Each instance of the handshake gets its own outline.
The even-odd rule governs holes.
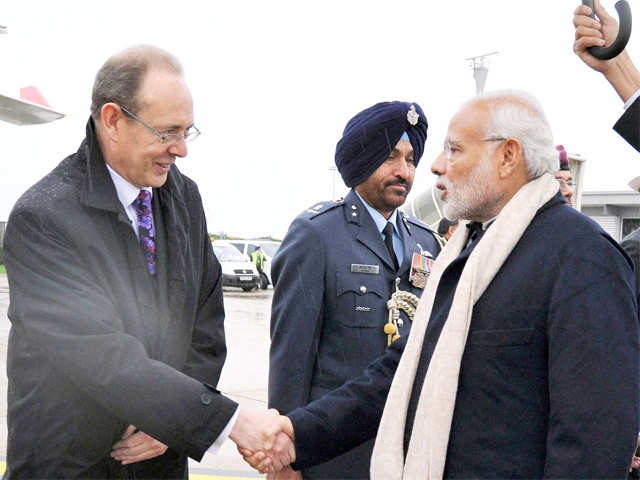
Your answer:
[[[239,408],[237,419],[228,437],[237,445],[238,450],[246,462],[261,473],[268,473],[268,478],[289,479],[302,479],[301,474],[293,471],[289,466],[296,458],[294,443],[294,433],[293,426],[289,418],[279,414],[277,410],[271,409],[264,411],[250,411]]]

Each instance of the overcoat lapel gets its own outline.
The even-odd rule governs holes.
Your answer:
[[[171,314],[170,318],[175,319],[183,318],[186,293],[185,287],[186,283],[187,267],[185,260],[188,256],[188,242],[185,222],[189,215],[181,196],[176,193],[177,187],[171,172],[164,186],[159,189],[154,189],[154,195],[157,194],[162,214],[166,235],[166,250],[167,270],[166,276],[169,308]]]

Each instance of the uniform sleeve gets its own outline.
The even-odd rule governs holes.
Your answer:
[[[222,276],[221,267],[213,252],[212,246],[207,232],[206,223],[203,219],[201,235],[203,252],[203,273],[200,286],[200,291],[192,339],[184,371],[189,376],[212,386],[217,386],[226,357],[226,349],[224,323],[225,316],[222,291]],[[204,220],[204,212],[201,216]]]
[[[554,260],[557,264],[557,281],[554,287],[547,324],[548,350],[549,413],[545,472],[545,478],[626,478],[638,436],[639,382],[639,331],[633,274],[627,258],[609,238],[602,235],[593,235],[576,249]]]
[[[348,451],[366,441],[375,437],[382,415],[387,396],[408,337],[403,336],[386,350],[385,354],[372,362],[359,377],[349,381],[331,392],[301,408],[297,408],[288,414],[293,424],[295,436],[296,462],[293,467],[297,470],[323,463]]]
[[[272,272],[274,291],[272,302],[271,327],[271,341],[269,361],[269,406],[285,413],[308,402],[311,378],[318,348],[320,330],[322,326],[324,296],[325,292],[325,253],[323,243],[309,220],[298,218],[292,224],[273,261]]]
[[[199,460],[223,429],[235,411],[236,404],[200,382],[148,356],[140,341],[125,332],[126,318],[121,318],[113,305],[119,300],[111,298],[101,287],[56,226],[28,211],[11,214],[5,234],[5,259],[10,287],[9,317],[16,334],[34,350],[39,352],[80,391],[101,405],[107,411],[133,425],[176,450]]]

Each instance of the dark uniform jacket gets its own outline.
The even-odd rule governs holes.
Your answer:
[[[541,208],[481,298],[475,304],[461,368],[445,468],[446,478],[625,478],[637,440],[639,369],[639,332],[635,296],[635,283],[630,260],[617,243],[591,220],[565,205],[559,193]],[[296,468],[320,462],[375,436],[386,398],[404,343],[403,338],[368,367],[364,375],[310,405],[289,413],[294,425],[297,460]],[[469,253],[468,249],[445,269],[436,297],[436,303],[451,295]],[[440,308],[430,319],[423,349],[432,351],[449,312]]]
[[[360,374],[372,360],[383,354],[387,346],[387,336],[382,332],[389,315],[386,304],[395,288],[395,279],[400,278],[400,289],[419,295],[423,292],[409,283],[409,271],[413,253],[427,250],[434,258],[439,250],[439,245],[430,230],[421,222],[398,212],[398,224],[402,232],[404,259],[398,273],[394,269],[392,259],[372,218],[355,192],[351,191],[343,201],[317,204],[297,217],[293,222],[273,261],[272,272],[275,288],[272,305],[269,387],[269,406],[285,412],[306,404]],[[305,472],[305,478],[368,478],[369,460],[373,443],[369,443],[333,461]],[[410,322],[403,313],[402,335],[408,335]],[[362,264],[377,268],[377,273],[362,273]]]
[[[128,478],[162,478],[186,475],[186,455],[199,460],[221,432],[237,406],[214,390],[226,355],[223,323],[224,313],[221,289],[221,268],[212,251],[197,186],[173,166],[164,187],[153,189],[153,208],[157,239],[157,279],[150,276],[135,234],[120,203],[103,158],[90,119],[86,136],[77,153],[69,156],[18,200],[9,218],[5,238],[5,258],[10,290],[9,318],[12,323],[8,348],[8,423],[7,478],[67,478],[124,475]],[[108,455],[129,423],[171,447],[163,456],[128,467],[122,473]]]

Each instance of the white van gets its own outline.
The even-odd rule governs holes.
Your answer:
[[[212,244],[214,252],[220,263],[222,268],[222,282],[223,286],[239,287],[246,291],[252,290],[258,287],[260,282],[260,278],[254,265],[247,256],[238,251],[235,247],[226,241],[222,240],[214,240]]]
[[[266,289],[270,285],[272,285],[271,272],[271,266],[272,260],[281,243],[280,241],[264,240],[255,240],[229,240],[229,243],[233,245],[242,253],[246,255],[250,258],[251,253],[255,250],[256,246],[261,246],[264,254],[265,260],[264,270],[262,278],[260,280],[260,289]]]

